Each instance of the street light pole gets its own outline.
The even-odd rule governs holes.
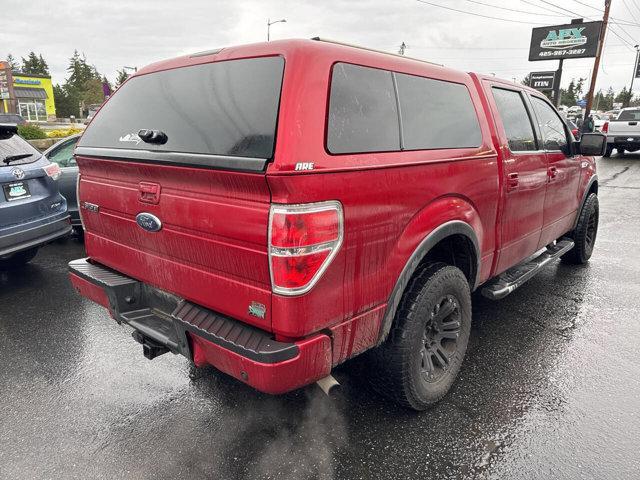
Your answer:
[[[629,92],[626,103],[626,107],[630,106],[630,103],[632,99],[633,93],[633,88],[634,80],[638,73],[638,62],[640,50],[640,45],[635,45],[634,47],[636,50],[636,55],[631,81]]]
[[[277,23],[286,23],[286,19],[282,19],[271,22],[269,18],[267,21],[267,41],[270,41],[270,26]]]

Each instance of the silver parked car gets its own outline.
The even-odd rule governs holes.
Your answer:
[[[63,173],[59,180],[60,193],[66,198],[72,225],[77,232],[81,232],[82,228],[76,195],[76,186],[78,174],[78,169],[74,154],[74,150],[81,134],[75,134],[59,141],[44,152],[49,161],[59,165]]]

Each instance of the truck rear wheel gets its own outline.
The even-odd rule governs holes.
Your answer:
[[[596,193],[590,193],[583,206],[575,229],[570,235],[575,242],[575,246],[560,258],[565,263],[581,265],[587,263],[592,254],[597,234],[599,217],[599,202]]]
[[[411,280],[403,296],[395,316],[393,326],[385,343],[370,352],[368,366],[371,370],[372,384],[377,391],[404,406],[417,410],[424,410],[444,397],[451,387],[461,366],[467,348],[471,322],[471,299],[468,281],[460,269],[440,262],[426,267]]]

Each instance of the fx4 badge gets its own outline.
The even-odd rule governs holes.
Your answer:
[[[249,306],[248,311],[249,315],[263,319],[265,318],[266,310],[266,306],[263,304],[254,301],[253,300]]]
[[[99,205],[94,204],[89,202],[82,202],[81,205],[82,208],[89,211],[94,213],[98,213],[99,211]]]

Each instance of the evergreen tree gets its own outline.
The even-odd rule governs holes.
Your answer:
[[[125,69],[123,69],[117,71],[116,84],[116,88],[122,85],[126,80],[129,76]]]
[[[74,97],[69,94],[64,87],[56,83],[53,87],[54,98],[56,113],[57,117],[69,117],[72,115],[79,116],[79,104]]]
[[[19,65],[17,61],[14,56],[10,53],[6,56],[6,61],[9,65],[11,70],[14,71],[18,71],[19,69]]]
[[[618,94],[615,98],[615,102],[623,103],[623,107],[625,107],[629,106],[631,100],[632,94],[632,92],[631,92],[624,87],[623,88]]]
[[[46,62],[41,55],[36,55],[34,51],[30,51],[26,59],[22,56],[22,63],[21,72],[25,74],[45,75],[49,75],[49,71],[48,66]]]
[[[49,68],[47,63],[44,59],[41,54],[38,57],[39,63],[39,67],[43,75],[50,75]]]
[[[75,50],[73,55],[70,60],[69,66],[66,68],[69,75],[66,82],[66,87],[82,90],[86,82],[91,79],[100,78],[100,77],[95,68],[87,63],[86,58],[83,54],[81,57],[77,50]]]
[[[609,87],[606,94],[604,95],[601,103],[599,108],[602,110],[607,111],[612,109],[615,96],[615,93],[612,87]]]

